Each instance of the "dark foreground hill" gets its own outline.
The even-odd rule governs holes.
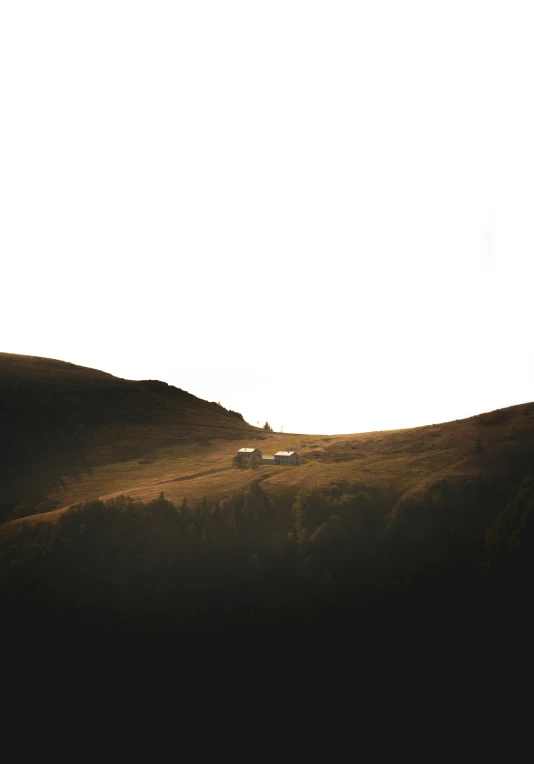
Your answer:
[[[203,443],[212,438],[237,439],[257,430],[246,423],[240,414],[227,410],[215,403],[210,403],[180,389],[159,381],[127,381],[103,372],[51,359],[0,353],[0,521],[17,504],[43,502],[67,476],[87,472],[102,464],[138,460],[154,449],[178,443]]]

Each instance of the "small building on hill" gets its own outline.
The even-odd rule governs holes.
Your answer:
[[[280,451],[274,455],[262,455],[262,452],[256,448],[243,447],[237,451],[237,458],[239,463],[246,464],[253,455],[257,456],[259,464],[272,465],[297,465],[300,463],[298,453],[294,451]]]
[[[276,464],[285,465],[299,465],[299,457],[297,452],[293,451],[278,451],[274,456]]]
[[[238,459],[242,460],[243,462],[248,460],[253,454],[258,456],[261,461],[262,455],[260,450],[256,448],[242,448],[238,450],[237,455]]]

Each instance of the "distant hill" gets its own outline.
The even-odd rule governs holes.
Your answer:
[[[51,487],[67,475],[87,471],[100,464],[142,458],[153,449],[177,443],[205,442],[212,438],[237,439],[258,431],[243,420],[242,415],[201,399],[183,390],[156,380],[128,381],[104,372],[52,359],[0,353],[0,516],[15,504],[28,502],[33,504],[45,498]]]

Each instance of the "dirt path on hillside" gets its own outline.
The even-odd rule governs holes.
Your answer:
[[[210,469],[187,475],[173,478],[168,478],[164,480],[158,481],[152,485],[159,485],[174,482],[180,482],[194,479],[198,477],[224,472],[233,469],[233,467],[226,467],[224,468],[216,468]]]

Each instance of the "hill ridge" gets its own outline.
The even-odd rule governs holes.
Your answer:
[[[156,449],[176,444],[206,442],[211,438],[234,439],[254,435],[258,429],[244,421],[242,415],[161,380],[127,380],[102,371],[54,359],[0,352],[0,520],[17,504],[38,502],[47,499],[67,476],[89,473],[101,464],[120,463],[145,457]]]

